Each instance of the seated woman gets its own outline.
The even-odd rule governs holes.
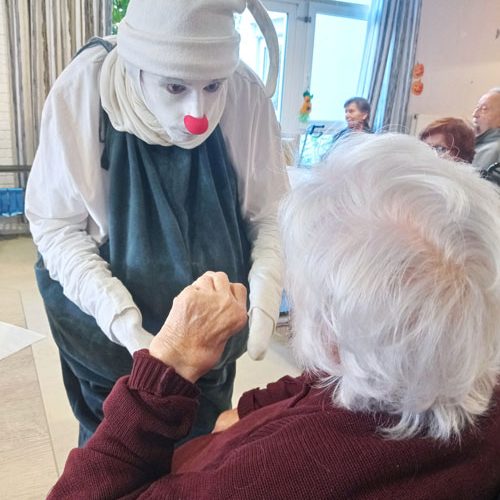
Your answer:
[[[370,104],[364,97],[350,97],[344,104],[345,118],[347,126],[332,137],[332,144],[336,142],[339,139],[347,136],[353,132],[363,132],[370,133],[371,131],[369,124],[371,108]]]
[[[438,154],[455,161],[461,161],[471,163],[474,157],[475,139],[475,133],[473,128],[462,119],[448,117],[433,121],[422,130],[419,135],[420,139],[435,149]]]
[[[282,499],[495,498],[500,491],[500,307],[500,199],[492,185],[483,181],[469,168],[438,157],[421,142],[411,136],[356,134],[291,193],[283,206],[281,221],[288,275],[288,290],[294,313],[293,348],[305,371],[301,378],[286,377],[264,389],[244,393],[236,409],[224,415],[214,433],[194,439],[174,450],[176,443],[188,433],[196,415],[199,393],[193,383],[216,363],[228,338],[246,321],[245,288],[229,282],[223,273],[207,273],[179,294],[161,332],[153,340],[150,349],[136,352],[131,376],[120,378],[104,405],[105,419],[85,447],[71,451],[63,474],[48,498],[113,498]]]

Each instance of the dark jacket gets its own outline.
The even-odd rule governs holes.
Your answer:
[[[480,171],[485,170],[493,164],[499,162],[500,162],[500,128],[492,128],[476,137],[475,154],[472,165]]]
[[[341,130],[336,134],[333,136],[332,140],[332,144],[333,144],[338,140],[343,137],[345,137],[349,135],[354,132],[355,132],[352,128],[346,127],[345,128]],[[372,133],[372,131],[370,127],[366,125],[364,125],[362,132],[368,133]]]

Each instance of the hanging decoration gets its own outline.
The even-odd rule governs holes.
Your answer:
[[[309,90],[307,90],[303,93],[303,97],[304,99],[302,105],[299,112],[299,121],[303,123],[305,123],[309,120],[309,116],[311,112],[312,106],[311,101],[313,97],[314,96],[310,94]]]
[[[412,75],[413,79],[411,86],[411,91],[413,95],[418,96],[422,94],[424,87],[422,80],[424,74],[425,68],[422,63],[417,62],[414,66],[412,71]]]
[[[423,64],[418,62],[414,65],[413,72],[413,78],[416,79],[421,78],[424,74],[424,72],[425,68]]]
[[[418,96],[422,94],[424,87],[424,86],[423,82],[419,79],[418,80],[414,80],[412,83],[411,91],[413,95]]]

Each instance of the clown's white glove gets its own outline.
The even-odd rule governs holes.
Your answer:
[[[266,352],[275,328],[275,323],[271,317],[260,308],[255,307],[251,310],[249,318],[249,335],[247,347],[247,351],[251,359],[256,360],[260,360],[264,358]]]
[[[144,348],[148,348],[153,338],[151,334],[142,328],[142,318],[140,312],[135,309],[129,308],[114,318],[111,324],[110,340],[123,346],[128,350],[131,355],[136,351]]]

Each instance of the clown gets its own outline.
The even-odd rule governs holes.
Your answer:
[[[59,349],[65,387],[80,428],[79,444],[83,445],[102,419],[102,403],[117,379],[130,371],[133,352],[147,347],[164,322],[177,293],[208,270],[224,271],[232,282],[245,282],[249,288],[249,325],[229,342],[218,365],[197,383],[202,393],[199,415],[191,436],[209,432],[220,412],[230,407],[236,359],[247,349],[254,360],[263,357],[279,311],[282,271],[276,224],[277,204],[289,186],[281,160],[280,132],[271,102],[277,71],[277,38],[268,16],[258,0],[248,0],[248,6],[264,32],[271,53],[271,65],[266,86],[238,59],[239,37],[234,27],[234,13],[242,13],[247,3],[243,0],[131,0],[117,37],[89,42],[62,73],[47,98],[42,118],[40,142],[26,191],[26,212],[40,257],[35,270],[53,336]]]

